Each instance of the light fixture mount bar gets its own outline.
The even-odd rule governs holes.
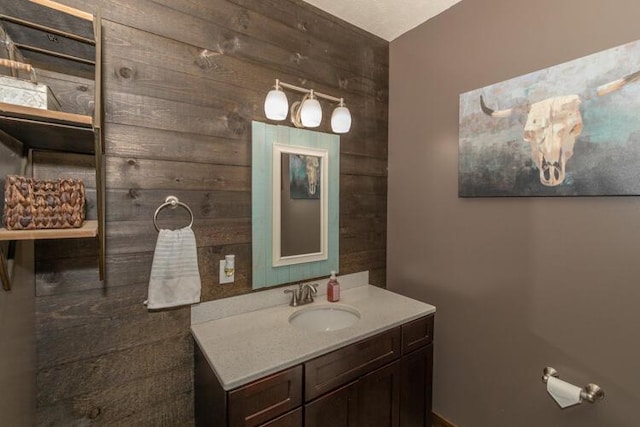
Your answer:
[[[330,95],[325,94],[318,92],[314,90],[308,89],[290,84],[277,80],[277,82],[281,87],[297,91],[303,93],[307,94],[313,92],[314,95],[320,98],[323,98],[335,102],[341,102],[342,98],[337,98]]]

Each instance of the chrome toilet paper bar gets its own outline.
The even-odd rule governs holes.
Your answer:
[[[587,401],[591,403],[595,403],[598,400],[604,399],[605,394],[601,387],[596,384],[590,383],[583,387],[580,393],[580,396],[583,401]],[[542,382],[547,384],[549,377],[560,378],[558,372],[554,368],[550,367],[545,367],[543,371]]]

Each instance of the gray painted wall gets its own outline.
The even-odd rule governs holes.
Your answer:
[[[19,241],[17,245],[12,278],[12,290],[7,292],[0,288],[0,364],[0,424],[10,426],[28,426],[35,425],[36,386],[35,317],[35,306],[33,260],[33,243],[29,241]]]
[[[640,201],[639,197],[458,199],[457,194],[458,94],[639,39],[640,2],[633,0],[598,1],[592,0],[539,1],[509,0],[467,0],[390,43],[390,102],[387,284],[390,289],[437,305],[434,410],[460,426],[638,426],[640,370],[640,306]],[[595,381],[605,389],[608,397],[597,405],[585,404],[562,411],[548,396],[540,377],[545,365],[555,366],[562,378],[580,385]]]
[[[35,376],[36,363],[35,344],[35,312],[33,243],[29,241],[18,241],[14,259],[10,268],[12,276],[12,290],[6,292],[0,285],[0,425],[29,426],[34,424],[35,401],[36,397]],[[4,189],[6,175],[23,173],[22,165],[23,161],[19,154],[21,149],[18,145],[3,139],[0,143],[0,188]],[[0,247],[7,255],[8,241],[1,241]],[[0,203],[0,219],[2,216],[4,203],[2,199]]]

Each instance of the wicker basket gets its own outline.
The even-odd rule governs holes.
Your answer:
[[[8,175],[5,182],[4,205],[4,213],[3,222],[6,229],[11,230],[55,229],[72,228],[82,227],[85,217],[85,189],[82,180],[67,179],[51,180],[39,180],[27,177]]]

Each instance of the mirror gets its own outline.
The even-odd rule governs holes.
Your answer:
[[[273,194],[273,249],[273,267],[327,259],[327,228],[326,224],[327,212],[327,177],[328,151],[324,150],[290,146],[275,143],[273,147],[273,180],[272,184]]]
[[[328,275],[331,270],[338,271],[339,163],[339,136],[283,126],[275,126],[253,121],[252,126],[252,232],[253,288],[255,289]]]

